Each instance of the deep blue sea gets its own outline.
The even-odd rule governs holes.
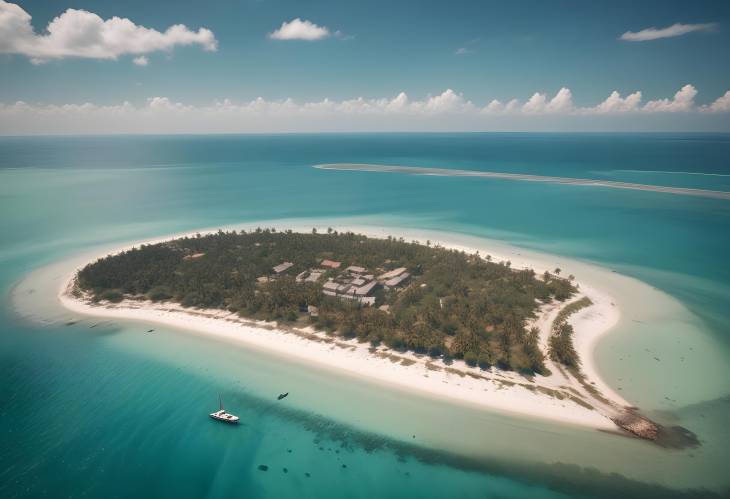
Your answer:
[[[730,491],[727,461],[730,455],[730,283],[730,201],[653,192],[492,179],[315,169],[320,163],[365,163],[522,173],[730,191],[730,134],[469,134],[388,134],[38,137],[0,137],[0,497],[174,497],[178,498],[267,497],[439,497],[719,497]],[[635,394],[660,416],[694,430],[703,442],[697,450],[655,449],[648,443],[454,407],[446,403],[399,394],[272,357],[163,328],[147,336],[143,324],[85,319],[42,323],[19,315],[12,304],[15,287],[34,271],[94,249],[181,232],[274,220],[351,220],[488,238],[526,249],[591,262],[645,282],[682,303],[695,336],[713,347],[713,360],[688,367],[646,361],[647,377],[692,377],[704,381],[690,402],[648,398],[651,386],[634,379]],[[212,424],[206,415],[220,392],[244,423],[238,428]],[[483,450],[443,444],[457,430]],[[621,366],[606,359],[603,368],[609,383],[621,377]],[[662,337],[650,341],[680,343],[681,323]],[[290,390],[293,400],[281,405],[268,395]],[[608,339],[602,357],[609,357],[614,346]]]

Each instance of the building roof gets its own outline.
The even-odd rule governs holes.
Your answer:
[[[396,277],[404,273],[407,269],[404,267],[400,267],[387,272],[378,277],[382,280],[388,280]]]
[[[407,273],[403,273],[396,277],[390,279],[385,282],[384,285],[389,287],[393,287],[397,286],[407,279],[410,275],[410,274],[406,272]]]
[[[285,271],[294,265],[293,263],[289,262],[284,262],[274,267],[273,268],[274,272],[278,274],[283,272]]]
[[[320,265],[324,267],[327,267],[335,269],[340,267],[341,263],[341,262],[325,259],[323,259]]]
[[[357,266],[350,266],[346,268],[346,271],[353,273],[359,273],[357,274],[365,273],[367,269],[363,267]]]
[[[314,271],[316,272],[311,272],[307,278],[306,277],[305,282],[316,282],[323,274],[323,272],[318,272]]]
[[[323,289],[331,291],[337,291],[339,284],[333,281],[329,281],[325,283],[324,282]]]
[[[367,296],[374,288],[378,283],[376,282],[378,281],[371,281],[371,282],[367,284],[356,289],[355,293],[360,296]]]

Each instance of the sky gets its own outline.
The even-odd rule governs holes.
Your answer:
[[[0,134],[111,133],[192,133],[366,131],[730,131],[730,1],[490,1],[486,0],[354,1],[253,0],[193,1],[43,0],[0,2]]]

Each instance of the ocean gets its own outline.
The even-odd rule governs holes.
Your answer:
[[[721,496],[729,494],[730,420],[730,204],[728,200],[598,187],[494,179],[315,169],[321,163],[363,163],[531,174],[730,191],[730,134],[482,134],[368,134],[40,137],[0,137],[0,497],[363,497],[675,497]],[[484,411],[379,386],[359,379],[167,328],[124,321],[98,321],[57,312],[51,283],[66,261],[104,248],[175,233],[271,222],[299,224],[313,223],[401,228],[483,239],[604,268],[609,272],[637,279],[656,291],[652,300],[618,297],[632,303],[618,328],[601,339],[595,355],[603,377],[633,403],[663,424],[684,426],[698,435],[700,447],[678,450],[580,428]],[[228,409],[242,417],[240,428],[214,424],[206,415],[216,408],[220,392]],[[285,390],[292,394],[281,403],[274,397]]]

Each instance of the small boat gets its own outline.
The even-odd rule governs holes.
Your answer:
[[[232,424],[237,424],[239,421],[239,417],[228,413],[224,409],[224,407],[221,398],[219,394],[219,410],[210,414],[210,417],[216,420]]]
[[[287,392],[278,395],[277,400],[281,400],[289,395],[289,392]]]

